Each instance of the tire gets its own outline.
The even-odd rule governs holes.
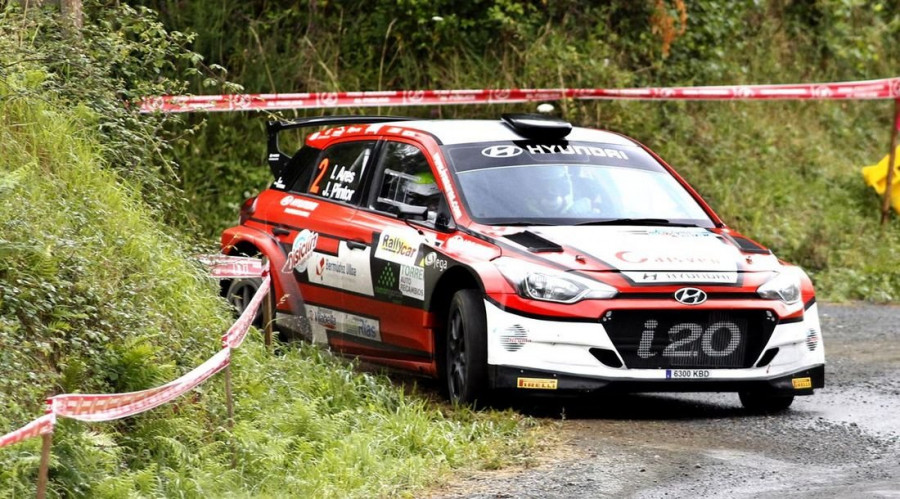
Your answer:
[[[790,407],[794,399],[794,395],[779,395],[771,393],[754,391],[739,392],[739,397],[742,404],[749,412],[760,414],[770,414],[784,412]]]
[[[257,278],[249,279],[236,279],[232,280],[226,292],[225,297],[228,302],[235,310],[237,317],[241,314],[250,302],[262,283],[262,279]],[[263,314],[262,306],[260,306],[253,320],[252,324],[257,327],[261,327]]]
[[[485,398],[489,392],[487,370],[487,335],[485,311],[480,292],[472,289],[463,289],[454,294],[448,310],[445,335],[445,348],[444,377],[449,400],[453,403],[473,406],[484,405]]]

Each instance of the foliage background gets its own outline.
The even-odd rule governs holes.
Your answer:
[[[590,88],[847,81],[897,76],[900,65],[900,4],[897,0],[737,1],[651,0],[594,4],[572,0],[546,1],[483,0],[466,2],[405,0],[365,1],[250,2],[225,0],[213,8],[203,2],[147,1],[170,27],[200,33],[192,48],[230,71],[228,76],[250,93],[367,90],[561,87]],[[823,299],[896,300],[900,292],[899,233],[895,222],[885,231],[879,225],[879,198],[863,184],[859,168],[875,163],[888,152],[892,114],[890,101],[816,102],[573,102],[558,102],[559,113],[573,122],[620,131],[652,147],[698,188],[729,225],[772,248],[780,257],[803,266],[812,276]],[[208,126],[178,152],[183,190],[195,209],[197,228],[212,237],[232,222],[240,202],[271,182],[265,163],[264,116],[251,113],[207,116]],[[497,117],[501,112],[534,110],[532,105],[361,109],[354,112],[408,114],[424,117]],[[332,111],[315,109],[290,115],[315,115]]]
[[[15,428],[41,414],[44,396],[65,391],[108,392],[142,389],[174,378],[210,355],[230,317],[203,270],[190,263],[190,254],[213,249],[219,230],[233,223],[240,203],[271,182],[265,163],[263,115],[155,116],[136,114],[133,103],[139,96],[180,93],[269,92],[447,88],[660,86],[854,80],[898,76],[900,4],[897,0],[725,1],[640,0],[588,5],[573,0],[363,1],[358,0],[150,1],[129,3],[94,0],[85,3],[85,30],[78,36],[56,23],[52,6],[37,10],[24,1],[4,4],[0,13],[0,431]],[[360,372],[313,348],[286,349],[273,359],[251,342],[235,361],[238,423],[232,431],[223,426],[220,379],[173,405],[113,424],[63,422],[55,437],[51,492],[63,496],[167,496],[252,495],[379,496],[412,493],[452,468],[499,466],[528,454],[530,421],[510,413],[473,413],[424,401],[416,389],[400,390],[383,377]],[[879,199],[864,186],[858,169],[886,155],[892,107],[883,102],[721,103],[559,102],[558,113],[574,122],[625,132],[656,150],[692,182],[729,224],[809,270],[824,299],[897,300],[900,287],[897,220],[884,229],[878,226]],[[32,494],[39,446],[36,440],[0,451],[0,497]],[[491,117],[529,105],[357,110],[429,117]],[[231,469],[231,448],[239,454],[241,467]]]

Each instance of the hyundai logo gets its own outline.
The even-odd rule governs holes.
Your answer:
[[[485,148],[480,152],[485,156],[495,158],[507,158],[517,156],[523,152],[522,148],[512,145],[504,145],[502,146],[493,146]]]
[[[688,305],[698,305],[704,303],[707,299],[707,294],[702,290],[695,288],[682,288],[675,292],[674,297],[678,302]]]

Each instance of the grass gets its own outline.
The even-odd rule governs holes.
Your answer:
[[[0,431],[10,431],[42,414],[45,396],[67,392],[110,393],[143,389],[170,381],[203,361],[219,347],[218,337],[232,320],[215,284],[191,258],[185,240],[164,225],[162,216],[141,201],[140,190],[110,168],[99,144],[97,116],[91,111],[60,100],[42,89],[49,75],[37,65],[23,65],[0,78]],[[494,467],[516,460],[529,449],[531,420],[510,412],[476,413],[429,402],[427,398],[393,385],[387,377],[361,372],[321,350],[308,346],[284,348],[277,357],[267,354],[256,336],[235,353],[233,367],[236,402],[236,425],[227,427],[221,375],[169,405],[121,421],[91,424],[61,419],[54,438],[50,493],[58,496],[263,497],[303,496],[330,497],[408,496],[438,481],[452,469]],[[39,438],[0,450],[0,497],[31,496],[34,492],[40,444]],[[233,452],[238,466],[231,468]]]

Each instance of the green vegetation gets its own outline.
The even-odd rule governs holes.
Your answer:
[[[248,92],[454,88],[658,86],[852,80],[896,76],[900,15],[895,1],[823,0],[815,2],[619,1],[591,7],[577,1],[482,0],[463,4],[446,0],[262,2],[227,0],[221,2],[145,1],[146,8],[98,0],[86,2],[85,30],[78,37],[26,2],[4,4],[0,22],[0,433],[40,416],[45,396],[63,392],[118,392],[142,389],[174,379],[212,354],[230,318],[214,284],[189,255],[210,250],[220,229],[234,222],[241,201],[268,185],[262,116],[240,113],[210,116],[141,116],[132,103],[144,95],[232,92],[240,85]],[[236,425],[225,426],[222,379],[215,378],[178,402],[141,416],[103,425],[61,421],[55,436],[50,492],[65,496],[385,496],[411,494],[453,468],[499,466],[527,455],[531,421],[506,412],[473,413],[430,402],[414,389],[402,390],[381,376],[363,373],[312,347],[286,348],[271,357],[252,338],[235,356]],[[878,223],[879,199],[864,187],[858,169],[886,155],[892,107],[886,102],[638,103],[640,102],[558,102],[558,112],[574,122],[621,131],[648,143],[691,181],[731,225],[809,270],[823,299],[897,300],[900,281],[897,219],[883,230]],[[29,496],[34,492],[38,439],[0,451],[0,496]],[[533,106],[349,110],[447,117],[488,117]]]
[[[67,38],[45,13],[26,17],[12,6],[0,15],[0,322],[0,433],[12,430],[43,414],[45,396],[67,392],[108,393],[140,390],[168,382],[202,362],[218,349],[220,333],[231,323],[230,312],[218,296],[218,287],[191,258],[194,240],[166,224],[185,217],[168,144],[190,128],[172,118],[139,116],[124,104],[137,94],[182,92],[177,74],[209,74],[184,47],[187,36],[165,31],[150,12],[123,8],[89,12],[97,22],[87,27],[81,40]],[[275,357],[265,352],[255,335],[233,356],[236,425],[228,429],[221,375],[168,406],[118,422],[89,424],[60,419],[54,438],[50,493],[61,496],[119,497],[132,495],[169,497],[258,496],[362,497],[401,495],[433,482],[451,468],[500,466],[525,452],[530,421],[512,413],[475,413],[428,403],[413,390],[408,394],[384,377],[363,373],[312,347],[286,348]],[[40,438],[0,450],[0,497],[26,497],[34,494]]]

